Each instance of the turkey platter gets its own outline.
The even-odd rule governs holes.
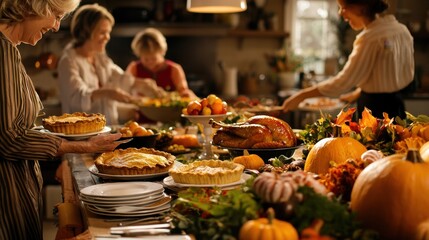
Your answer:
[[[292,129],[289,124],[282,120],[274,117],[263,115],[257,115],[250,118],[245,122],[242,123],[228,124],[211,120],[210,123],[213,127],[218,129],[213,138],[213,144],[219,146],[228,148],[255,149],[268,149],[277,148],[294,147],[297,143],[296,137]]]

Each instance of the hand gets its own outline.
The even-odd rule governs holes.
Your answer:
[[[299,105],[305,98],[301,98],[301,96],[300,94],[296,94],[291,96],[286,99],[285,100],[282,105],[283,111],[284,112],[295,110]]]
[[[131,95],[127,92],[119,88],[115,89],[112,89],[111,95],[110,96],[117,101],[127,103],[131,103],[133,100],[133,96]]]
[[[291,96],[284,101],[282,106],[283,108],[283,112],[288,112],[286,111],[294,110],[298,107],[301,102],[308,98],[322,96],[318,89],[317,90],[317,86],[313,86],[301,90],[297,93]]]
[[[141,78],[137,78],[135,84],[137,91],[145,96],[151,97],[154,98],[162,98],[166,96],[167,92],[162,88],[157,85],[155,80],[148,78],[143,79]]]
[[[186,97],[192,99],[196,99],[197,97],[193,91],[189,89],[185,89],[181,91],[180,90],[179,95],[182,97]]]
[[[117,101],[127,103],[131,103],[133,99],[133,98],[130,94],[123,90],[119,88],[104,88],[96,90],[92,93],[92,98],[95,99],[101,98],[108,99],[116,100]]]
[[[122,134],[120,133],[116,133],[114,134],[102,134],[94,136],[88,139],[89,150],[91,150],[88,152],[101,153],[111,151],[113,151],[117,146],[121,144],[122,143],[115,141],[121,138]]]
[[[359,98],[361,93],[361,89],[360,88],[356,88],[354,91],[340,95],[339,99],[346,102],[351,103],[355,102]]]

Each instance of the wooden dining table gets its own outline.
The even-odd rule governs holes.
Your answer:
[[[95,175],[88,170],[94,163],[94,159],[98,156],[95,154],[67,154],[63,156],[62,164],[57,173],[61,182],[63,197],[63,203],[58,205],[58,213],[59,225],[56,239],[65,239],[75,237],[78,239],[102,239],[105,237],[115,237],[110,234],[111,227],[117,227],[121,225],[132,225],[133,220],[135,222],[136,218],[112,217],[101,216],[93,213],[88,210],[83,202],[80,198],[80,191],[85,188],[97,184],[108,182],[112,182],[112,180],[105,180]],[[163,177],[151,179],[146,181],[162,183]],[[166,189],[165,192],[174,197],[176,189]],[[153,224],[160,222],[154,219]],[[150,224],[150,221],[144,224]]]

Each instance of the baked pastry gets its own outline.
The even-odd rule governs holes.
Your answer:
[[[176,183],[189,184],[226,184],[236,182],[240,180],[245,166],[230,161],[212,160],[201,160],[179,167],[170,169],[169,173],[173,179]]]
[[[82,112],[77,112],[72,114],[66,113],[60,116],[51,116],[47,118],[42,119],[42,124],[44,128],[52,132],[58,133],[71,134],[83,134],[101,131],[106,125],[106,120],[104,115],[99,113],[89,114]]]
[[[95,159],[95,164],[99,172],[102,173],[114,175],[139,175],[161,173],[167,172],[173,165],[176,157],[166,152],[160,151],[150,148],[128,148],[126,149],[118,149],[111,152],[105,152]]]

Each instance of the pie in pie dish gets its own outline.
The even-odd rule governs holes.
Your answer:
[[[83,134],[101,131],[106,125],[106,120],[104,115],[99,113],[89,114],[82,112],[77,112],[72,114],[66,113],[60,116],[51,116],[47,118],[42,119],[42,124],[44,128],[52,132],[58,133],[71,134]]]
[[[169,172],[175,183],[190,184],[226,184],[236,182],[240,180],[245,166],[230,161],[212,160],[202,160],[200,161],[196,161],[192,163],[175,168],[170,169]]]
[[[128,148],[126,149],[118,149],[111,152],[105,152],[95,159],[95,165],[100,173],[115,175],[140,175],[162,173],[166,173],[173,165],[176,157],[166,152],[160,151],[150,148]]]

